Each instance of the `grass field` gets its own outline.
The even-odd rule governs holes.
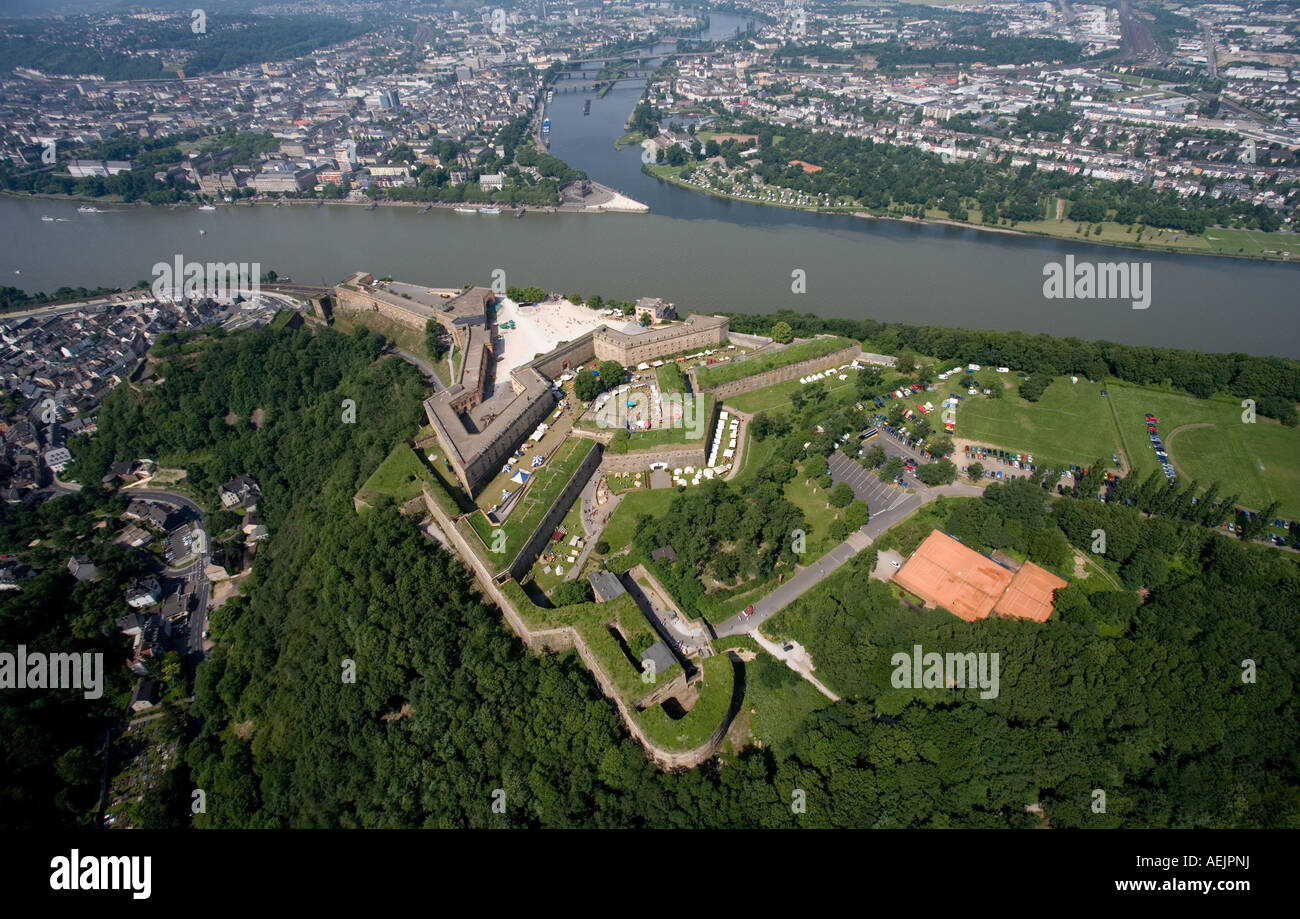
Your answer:
[[[678,720],[671,719],[659,705],[635,715],[638,723],[652,741],[662,747],[677,751],[690,750],[706,742],[720,725],[729,708],[734,684],[734,667],[726,654],[719,654],[702,661],[703,679],[700,695],[691,710]]]
[[[774,455],[778,444],[778,438],[769,438],[764,441],[759,441],[752,437],[746,436],[744,444],[744,453],[740,461],[741,465],[736,477],[732,480],[735,485],[742,487],[753,481],[757,471],[769,462]]]
[[[581,496],[579,495],[575,500],[560,524],[568,535],[562,544],[549,544],[558,557],[558,563],[564,570],[563,574],[555,574],[555,561],[548,563],[543,560],[550,548],[543,551],[533,565],[531,575],[535,584],[548,594],[557,586],[564,581],[571,566],[568,560],[571,548],[567,540],[575,534],[586,538],[581,526]],[[581,555],[582,549],[577,547],[576,554]],[[545,570],[548,566],[552,569],[549,573]]]
[[[774,412],[790,406],[790,395],[796,391],[805,390],[808,384],[802,384],[796,379],[726,398],[725,405],[747,413]],[[826,397],[830,402],[848,404],[856,401],[855,394],[857,371],[850,370],[846,372],[848,379],[842,382],[835,376],[829,376],[821,381],[825,387]],[[882,376],[882,384],[891,384],[903,376],[892,369],[885,369]]]
[[[782,662],[775,659],[750,639],[742,637],[719,640],[718,649],[741,647],[756,650],[759,656],[745,664],[745,694],[741,712],[749,718],[749,729],[755,741],[761,741],[764,747],[770,747],[792,736],[809,715],[833,703]]]
[[[1111,221],[1101,222],[1102,231],[1099,235],[1094,232],[1097,224],[1076,222],[1067,217],[1061,220],[1051,219],[1017,223],[1014,227],[1002,225],[1002,229],[1091,243],[1175,252],[1261,258],[1278,258],[1286,251],[1292,259],[1300,254],[1300,233],[1266,233],[1258,231],[1212,228],[1199,235],[1189,235],[1181,231],[1146,228],[1140,238],[1135,227]],[[934,208],[926,212],[927,219],[948,220],[946,212]],[[971,226],[982,226],[977,208],[969,211]]]
[[[1035,404],[1019,398],[1014,388],[1005,391],[1000,400],[979,396],[966,398],[957,409],[955,434],[978,444],[1034,454],[1034,465],[1060,470],[1069,464],[1089,465],[1100,456],[1107,461],[1123,447],[1105,399],[1099,394],[1110,383],[1090,383],[1084,378],[1074,385],[1065,376],[1054,381]],[[1129,435],[1129,443],[1134,449],[1142,446]],[[1143,427],[1142,444],[1147,442]]]
[[[408,444],[401,442],[395,446],[391,452],[366,481],[356,495],[368,504],[383,496],[391,497],[396,503],[401,504],[421,494],[423,484],[429,484],[432,493],[445,492],[445,486],[436,481],[435,475]]]
[[[829,536],[829,527],[836,513],[843,513],[843,509],[827,508],[828,491],[820,487],[815,479],[805,484],[812,474],[810,469],[818,464],[811,460],[800,464],[798,474],[783,486],[783,496],[802,510],[806,521],[806,552],[799,557],[799,565],[808,565],[818,559],[837,544]]]
[[[705,389],[791,364],[824,356],[856,343],[848,339],[837,337],[815,339],[790,345],[779,351],[765,353],[743,361],[736,361],[698,369],[696,377],[700,387]]]
[[[1259,416],[1254,424],[1243,423],[1241,399],[1220,395],[1204,401],[1184,394],[1108,381],[1109,391],[1125,435],[1137,454],[1133,461],[1138,474],[1144,477],[1159,467],[1146,432],[1144,416],[1148,411],[1160,418],[1158,429],[1172,460],[1181,472],[1204,486],[1219,480],[1223,497],[1237,492],[1241,505],[1261,510],[1274,500],[1280,501],[1279,515],[1291,518],[1300,517],[1300,428],[1288,428]],[[1182,430],[1176,429],[1188,425],[1206,425]]]
[[[650,490],[644,487],[626,494],[617,508],[601,538],[610,544],[611,552],[616,552],[630,544],[635,532],[635,523],[638,516],[644,514],[656,517],[666,513],[668,506],[678,494],[675,488]]]
[[[1242,400],[1222,395],[1204,400],[1173,391],[1137,386],[1109,378],[1095,385],[1082,379],[1076,385],[1063,378],[1054,381],[1037,403],[1027,403],[1008,390],[1002,399],[971,398],[958,407],[956,435],[982,444],[1033,453],[1036,465],[1061,468],[1064,463],[1089,464],[1100,457],[1109,464],[1110,454],[1123,451],[1139,479],[1160,468],[1146,430],[1144,415],[1149,412],[1160,418],[1158,428],[1170,456],[1181,473],[1205,486],[1219,480],[1223,496],[1237,492],[1243,505],[1261,510],[1274,500],[1280,501],[1280,516],[1300,517],[1300,429],[1287,428],[1259,416],[1254,424],[1242,423]],[[1099,396],[1103,388],[1110,399]]]
[[[725,404],[740,411],[749,413],[770,412],[789,407],[791,394],[795,391],[805,389],[806,385],[795,379],[727,398]],[[823,381],[828,397],[837,398],[854,393],[856,371],[849,371],[849,380],[841,381],[833,376]]]
[[[668,362],[655,369],[656,376],[661,392],[686,392],[685,380],[680,365],[675,362]]]
[[[584,438],[569,437],[554,453],[545,465],[534,472],[525,492],[504,522],[500,525],[505,534],[507,550],[505,554],[511,558],[540,522],[576,469],[595,446],[595,442]],[[497,528],[480,511],[469,518],[474,529],[486,544],[491,544],[493,531]]]

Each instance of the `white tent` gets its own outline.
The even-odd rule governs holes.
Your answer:
[[[511,478],[510,481],[519,484],[523,484],[529,478],[529,474],[521,469],[518,469]]]

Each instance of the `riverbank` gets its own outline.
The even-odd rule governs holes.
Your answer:
[[[309,207],[335,206],[339,205],[367,209],[374,207],[406,207],[453,210],[459,207],[499,207],[503,213],[516,210],[518,206],[488,202],[433,202],[384,199],[314,198],[246,198],[231,202],[212,202],[217,209],[290,206]],[[525,205],[525,210],[542,213],[635,213],[640,214],[649,213],[649,207],[611,188],[592,181],[590,194],[581,200],[577,198],[554,205]],[[89,198],[82,196],[28,194],[1,190],[0,196],[21,200],[48,200],[120,208],[134,207],[162,210],[198,210],[204,202],[190,201],[173,204],[156,205],[141,201],[127,202],[116,196]]]
[[[820,313],[838,317],[906,321],[918,324],[1013,329],[1137,344],[1300,357],[1300,332],[1294,322],[1295,271],[1287,264],[1183,258],[1152,252],[1154,297],[1149,310],[1132,310],[1127,301],[1099,301],[1084,308],[1076,301],[1043,298],[1043,263],[1061,258],[1066,248],[1060,243],[891,220],[849,220],[826,214],[754,208],[681,191],[643,176],[639,156],[615,152],[608,136],[578,139],[598,153],[581,167],[651,208],[634,219],[567,219],[530,209],[526,219],[457,214],[445,207],[422,214],[419,205],[368,212],[364,206],[226,207],[218,211],[99,205],[107,214],[76,215],[76,204],[0,199],[0,272],[24,290],[49,292],[61,287],[129,287],[181,252],[187,260],[260,263],[303,284],[327,286],[338,281],[339,264],[355,264],[359,253],[381,261],[376,270],[437,285],[491,284],[496,270],[551,291],[597,291],[623,300],[654,295],[690,311],[774,312],[782,308],[808,309],[791,297],[791,270],[803,270]],[[1116,252],[1081,242],[1068,246],[1078,258],[1102,263],[1116,258]],[[42,215],[72,217],[68,222],[41,222]],[[608,118],[619,129],[625,113]],[[579,98],[571,115],[582,118]]]
[[[1149,242],[1123,237],[1131,235],[1133,227],[1113,222],[1103,222],[1101,235],[1093,233],[1096,224],[1080,224],[1067,220],[1051,220],[1032,225],[999,226],[942,217],[937,210],[924,217],[904,216],[873,212],[867,208],[799,205],[733,195],[695,185],[680,178],[680,167],[646,165],[642,171],[671,185],[710,197],[767,207],[821,214],[836,214],[864,219],[947,226],[1015,236],[1075,241],[1083,244],[1175,254],[1197,255],[1300,265],[1300,233],[1263,233],[1259,231],[1213,228],[1198,236],[1170,233],[1168,239]],[[1166,231],[1147,227],[1145,231],[1165,236]]]

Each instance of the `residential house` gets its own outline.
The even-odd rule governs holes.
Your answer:
[[[250,510],[256,507],[256,503],[260,496],[260,489],[254,478],[245,473],[219,486],[219,496],[224,507],[233,507],[238,505]]]
[[[67,566],[70,573],[79,581],[93,580],[99,576],[97,568],[91,559],[87,555],[78,554],[70,557]]]

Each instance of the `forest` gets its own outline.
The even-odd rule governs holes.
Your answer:
[[[765,183],[836,200],[848,197],[868,208],[883,209],[891,206],[940,208],[956,219],[966,220],[968,204],[977,206],[984,223],[1045,220],[1050,204],[1058,197],[1084,205],[1078,217],[1106,218],[1125,224],[1178,229],[1197,235],[1207,227],[1236,224],[1275,232],[1282,222],[1270,209],[1243,199],[1205,195],[1182,198],[1174,191],[1159,191],[1148,185],[1098,179],[1057,170],[1037,169],[1032,163],[1013,169],[1009,156],[993,161],[971,160],[945,164],[939,155],[905,145],[882,143],[832,132],[776,125],[750,118],[726,129],[757,135],[760,152],[750,166]],[[1022,131],[1051,129],[1063,135],[1069,125],[1058,108],[1035,116],[1025,115],[1017,123]],[[729,140],[718,147],[730,168],[741,164],[739,145]],[[817,164],[822,170],[809,173],[791,162],[797,160]],[[1053,119],[1043,126],[1033,119]]]
[[[0,828],[32,828],[89,826],[98,802],[101,756],[106,731],[112,729],[126,705],[131,683],[124,662],[129,656],[129,642],[113,629],[113,623],[128,611],[123,600],[127,587],[146,568],[139,556],[109,544],[104,531],[94,528],[100,515],[120,513],[127,501],[95,487],[42,505],[0,506],[0,551],[35,572],[33,578],[22,580],[20,589],[0,592],[0,647],[11,653],[20,644],[32,651],[103,654],[104,692],[99,699],[86,699],[78,689],[51,691],[6,689],[0,696],[0,793]],[[73,552],[91,555],[101,578],[93,581],[76,581],[65,565]]]
[[[139,49],[180,51],[185,55],[181,68],[189,76],[226,70],[245,64],[278,61],[297,57],[322,47],[351,39],[381,25],[372,18],[367,26],[335,18],[319,16],[257,16],[244,13],[235,20],[215,15],[207,17],[203,33],[194,32],[190,17],[164,22],[132,22],[122,25],[106,40],[103,27],[88,19],[72,18],[63,21],[15,20],[6,23],[0,38],[0,56],[12,66],[33,68],[47,74],[75,76],[96,74],[107,80],[157,79],[175,75],[173,71],[164,68],[158,56],[138,53]]]
[[[262,331],[184,342],[167,361],[166,384],[139,395],[125,388],[101,415],[100,444],[79,444],[87,470],[150,450],[187,457],[196,490],[206,495],[228,473],[250,471],[262,484],[270,539],[259,545],[246,595],[222,606],[210,619],[217,649],[198,669],[184,762],[209,803],[198,827],[932,827],[1127,826],[1294,826],[1300,817],[1296,778],[1297,579],[1294,563],[1198,530],[1191,537],[1152,538],[1172,576],[1149,592],[1098,590],[1062,603],[1061,621],[963,623],[945,613],[904,611],[878,583],[863,589],[867,552],[806,598],[809,646],[846,699],[807,718],[783,743],[724,757],[681,775],[660,773],[628,735],[575,654],[530,655],[475,590],[467,570],[386,503],[358,516],[350,498],[397,441],[418,429],[421,386],[415,370],[380,354],[381,342],[367,332]],[[889,690],[889,654],[916,639],[940,649],[970,645],[1002,654],[1003,692],[994,701],[939,691]],[[761,485],[682,501],[670,515],[755,531],[754,545],[781,512]],[[1007,533],[1014,548],[1048,518],[1012,492],[967,525],[973,535]],[[711,547],[680,531],[654,533],[693,559],[709,559]],[[62,737],[32,749],[50,764],[68,748]],[[339,402],[357,399],[357,424],[340,424]],[[1106,815],[1090,812],[1092,788],[1110,794]],[[1259,681],[1243,684],[1241,660],[1258,662]],[[795,788],[807,795],[807,813],[794,815],[789,804]],[[243,420],[254,406],[268,410],[260,431]],[[497,789],[505,791],[505,813],[491,809]],[[228,409],[242,420],[225,426]]]
[[[687,615],[697,615],[705,590],[702,580],[707,577],[729,586],[755,578],[765,578],[780,566],[790,573],[798,557],[792,551],[791,532],[809,529],[803,512],[781,494],[779,475],[742,490],[717,478],[676,497],[663,516],[640,518],[635,525],[637,557],[664,582]],[[649,556],[656,548],[671,545],[677,557],[672,563],[652,560]]]

